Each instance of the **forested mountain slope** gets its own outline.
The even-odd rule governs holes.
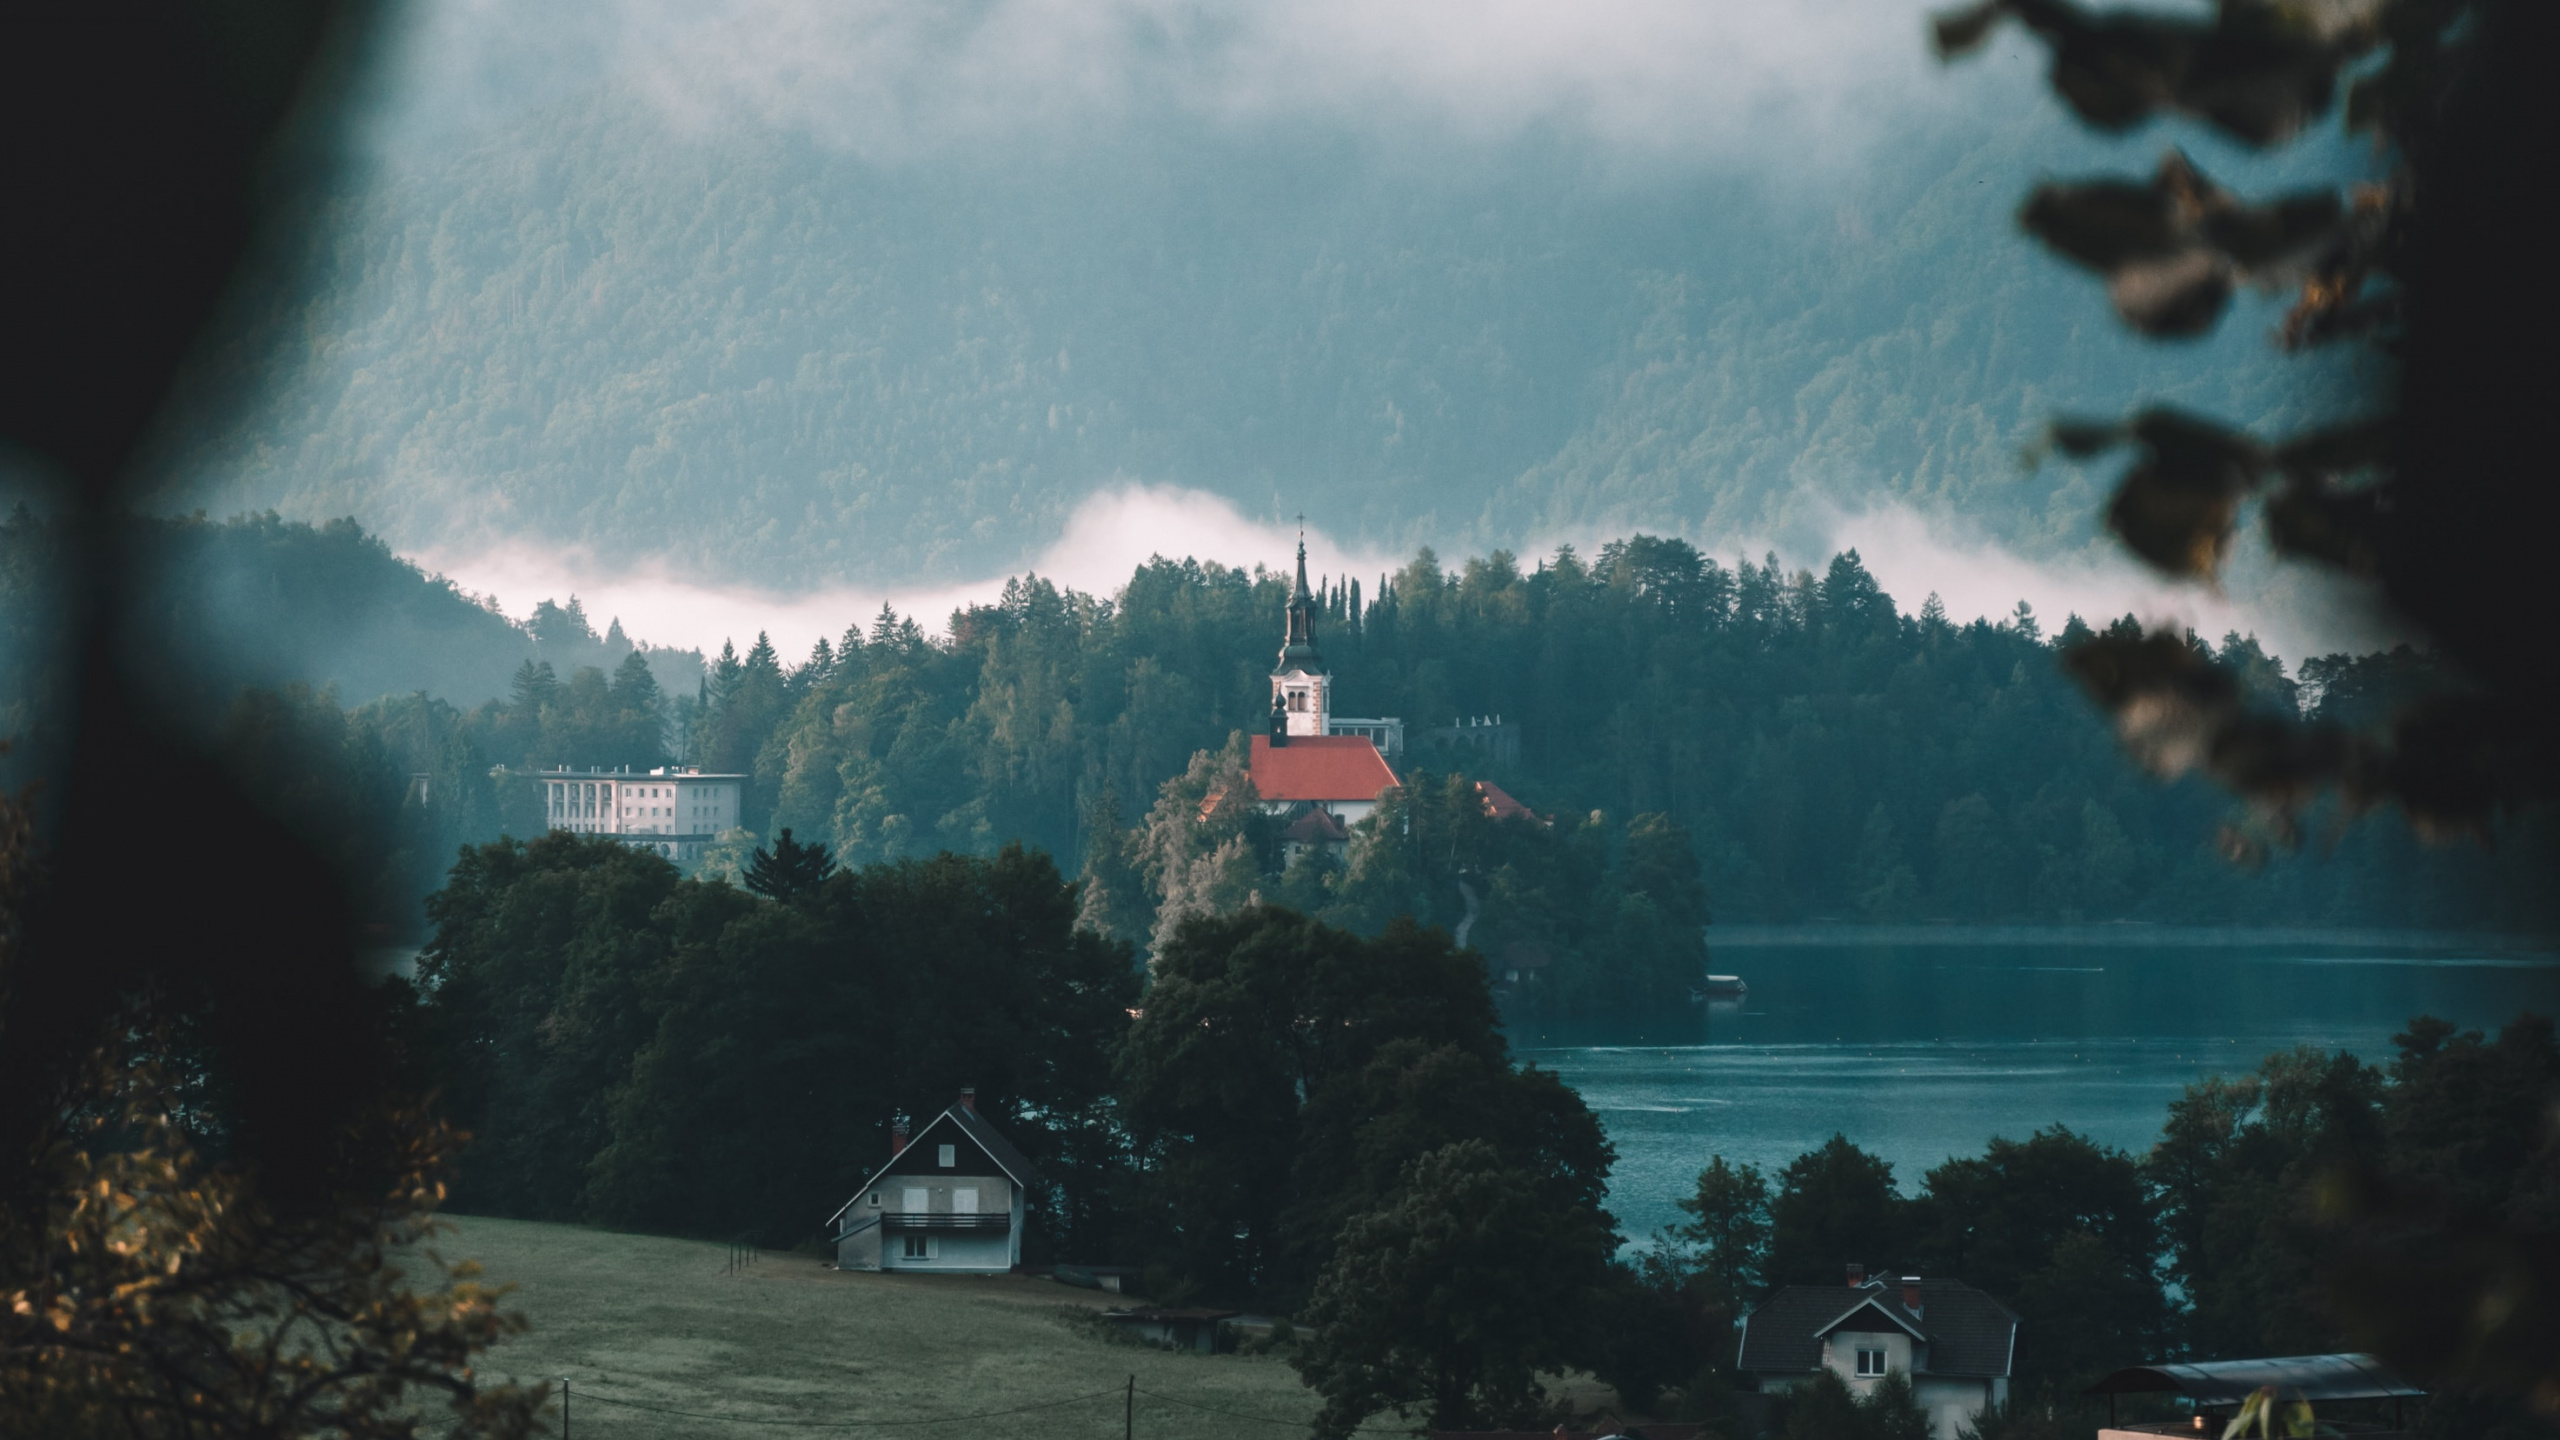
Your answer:
[[[312,525],[261,513],[216,523],[201,516],[132,522],[122,536],[153,583],[134,597],[133,664],[150,677],[171,718],[211,720],[245,687],[331,689],[349,706],[420,691],[467,709],[508,693],[518,667],[543,663],[565,682],[583,668],[609,669],[639,652],[662,690],[690,694],[702,678],[701,655],[634,641],[608,616],[600,635],[573,595],[565,606],[546,599],[521,623],[391,552],[381,539],[345,518]],[[68,683],[64,657],[52,650],[59,619],[55,559],[65,539],[58,525],[22,509],[0,525],[0,676],[0,733],[43,748],[57,738],[33,731],[37,717],[52,711],[38,696]]]
[[[1829,514],[1894,498],[1964,516],[2010,544],[2043,553],[2087,541],[2098,485],[2062,470],[2022,478],[2016,452],[2055,408],[2109,410],[2151,396],[2274,428],[2304,406],[2341,404],[2339,376],[2265,354],[2262,318],[2246,310],[2209,343],[2170,351],[2136,347],[2105,314],[2103,297],[2016,235],[2008,213],[2034,173],[2147,155],[2157,136],[2105,146],[2038,112],[1914,139],[1889,169],[1809,181],[1610,172],[1559,140],[1442,166],[1376,155],[1355,141],[1214,134],[883,165],[749,124],[679,130],[643,101],[607,89],[489,134],[409,153],[307,224],[312,293],[278,298],[213,369],[283,376],[245,420],[177,428],[165,487],[173,505],[358,516],[406,552],[508,542],[576,548],[607,565],[647,555],[692,578],[787,585],[1000,575],[1035,554],[1082,497],[1130,480],[1208,488],[1263,516],[1307,511],[1334,535],[1406,551],[1423,541],[1488,546],[1644,527],[1726,544],[1773,537],[1813,551]]]

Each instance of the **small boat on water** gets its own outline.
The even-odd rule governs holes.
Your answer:
[[[1737,975],[1712,975],[1706,976],[1706,982],[1701,994],[1708,998],[1739,998],[1748,993],[1747,983]]]

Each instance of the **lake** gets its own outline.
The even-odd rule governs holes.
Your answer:
[[[2508,941],[2400,934],[2175,930],[2124,925],[2086,930],[1762,928],[1711,932],[1712,968],[1749,983],[1742,1001],[1703,1003],[1678,1014],[1576,1026],[1515,1022],[1510,1038],[1523,1058],[1560,1073],[1597,1112],[1618,1152],[1610,1204],[1631,1241],[1682,1218],[1673,1206],[1713,1154],[1775,1170],[1836,1132],[1889,1161],[1907,1194],[1937,1162],[2058,1123],[2108,1144],[2139,1151],[2156,1140],[2168,1103],[2196,1078],[2250,1071],[2265,1054],[2297,1045],[2350,1050],[2372,1062],[2390,1058],[2390,1036],[2421,1012],[2492,1032],[2524,1008],[2547,1014],[2560,1007],[2560,954]]]

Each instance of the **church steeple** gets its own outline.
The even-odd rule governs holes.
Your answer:
[[[1287,605],[1284,642],[1273,674],[1277,675],[1298,668],[1311,674],[1323,674],[1322,662],[1317,650],[1314,629],[1315,604],[1308,584],[1305,546],[1302,533],[1298,544],[1294,590]]]
[[[1306,554],[1302,528],[1297,549],[1295,582],[1286,610],[1284,642],[1272,673],[1273,727],[1290,735],[1325,736],[1330,707],[1330,679],[1317,648],[1314,627],[1316,605],[1307,579]]]

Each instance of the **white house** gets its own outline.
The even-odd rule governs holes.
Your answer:
[[[613,837],[653,849],[669,859],[692,861],[724,830],[738,826],[745,775],[703,773],[697,768],[664,767],[647,771],[554,769],[537,772],[535,778],[544,786],[547,828]]]
[[[1753,1376],[1762,1392],[1784,1392],[1828,1369],[1863,1396],[1891,1372],[1906,1375],[1939,1440],[1953,1440],[1984,1409],[2007,1403],[2018,1318],[1989,1296],[1960,1282],[1903,1276],[1898,1283],[1866,1278],[1862,1266],[1852,1266],[1845,1287],[1789,1286],[1780,1289],[1744,1318],[1736,1368]]]
[[[835,1234],[840,1270],[1006,1273],[1019,1266],[1029,1187],[1039,1182],[1027,1159],[976,1111],[974,1090],[964,1088],[958,1100],[910,1138],[904,1123],[894,1128],[891,1158],[827,1222]]]

